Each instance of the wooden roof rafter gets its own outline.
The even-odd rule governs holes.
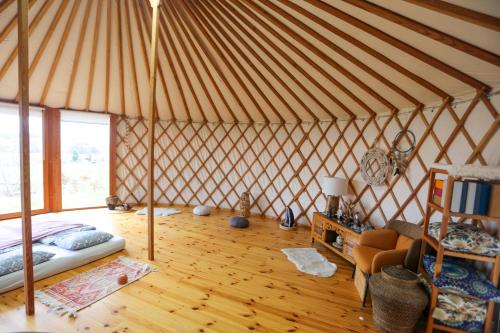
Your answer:
[[[173,16],[172,20],[175,20],[178,24],[180,28],[182,33],[186,39],[189,45],[196,55],[203,68],[217,92],[220,98],[223,102],[225,107],[233,120],[228,122],[236,122],[237,118],[234,112],[230,106],[226,97],[221,90],[214,77],[211,73],[202,55],[198,49],[199,47],[191,37],[188,31],[189,28],[185,26],[185,22],[183,22],[173,6],[169,3],[170,11]],[[220,119],[222,117],[219,115]]]
[[[197,27],[202,33],[207,40],[209,44],[211,49],[215,52],[232,74],[234,78],[245,92],[251,101],[252,101],[260,115],[264,120],[265,123],[270,123],[270,121],[266,114],[262,110],[259,104],[255,99],[253,95],[237,73],[235,68],[230,64],[228,57],[225,56],[221,49],[218,48],[216,43],[207,30],[204,23],[200,21],[200,20],[193,10],[193,4],[189,1],[189,7],[187,2],[185,3],[177,1],[177,4],[179,4],[178,8],[182,8],[190,17]],[[256,84],[251,78],[247,71],[237,62],[234,64],[244,73],[246,73],[245,77],[250,78],[251,82],[255,88]],[[274,108],[273,112],[281,119],[281,115]],[[260,94],[263,98],[263,94],[260,89],[256,88],[259,93],[260,90]],[[249,115],[250,119],[252,119]]]
[[[206,57],[210,60],[211,65],[215,68],[220,78],[223,82],[225,86],[231,93],[231,94],[236,101],[238,105],[245,115],[246,119],[250,122],[254,122],[254,119],[250,115],[247,109],[244,105],[240,97],[236,92],[232,85],[230,84],[221,67],[214,56],[210,51],[209,53],[209,48],[200,35],[196,30],[194,26],[190,20],[191,14],[180,7],[173,6],[174,11],[177,11],[181,19],[191,32],[193,35],[200,48],[204,53]]]
[[[390,111],[397,110],[396,106],[375,91],[365,83],[336,61],[330,57],[321,50],[313,45],[312,43],[292,29],[284,24],[268,11],[264,10],[261,6],[262,11],[258,11],[270,19],[273,18],[273,23],[288,34],[295,40],[319,57],[346,78],[359,87],[380,103],[384,105]],[[310,35],[324,43],[337,52],[342,54],[343,49],[341,49],[312,29],[306,26],[301,22],[281,9],[279,7],[268,1],[260,1],[260,3],[276,13],[284,17],[295,25],[306,31]],[[347,59],[361,67],[366,71],[375,76],[386,85],[390,85],[392,84],[380,75],[375,74],[368,68],[363,66],[361,62],[357,62],[353,59]]]
[[[490,63],[496,66],[500,66],[500,56],[489,51],[473,45],[462,40],[435,29],[397,13],[368,1],[360,0],[341,0],[343,1],[378,16],[418,33],[465,53]]]
[[[149,69],[148,58],[145,45],[146,43],[142,31],[143,29],[146,30],[147,41],[151,43],[151,35],[148,31],[148,27],[150,28],[151,23],[151,19],[147,17],[146,12],[143,6],[136,1],[134,1],[134,11],[138,19],[136,22],[140,21],[140,32],[142,50],[143,52],[148,75],[149,77]],[[169,115],[170,115],[169,119],[174,121],[176,120],[175,115],[173,111],[173,106],[169,92],[167,88],[167,85],[164,73],[159,65],[157,69],[160,76],[161,84],[163,89],[168,107]]]
[[[315,113],[311,111],[311,110],[297,94],[280,76],[273,68],[269,66],[265,60],[256,52],[248,42],[231,27],[231,23],[220,14],[215,8],[217,7],[221,9],[215,2],[208,2],[201,2],[204,6],[206,13],[211,15],[215,15],[222,25],[219,25],[219,28],[223,26],[229,29],[230,33],[233,37],[231,38],[238,40],[248,51],[253,53],[253,55],[258,61],[273,77],[289,95],[293,97],[309,115],[315,122],[319,119]],[[260,47],[259,49],[271,59],[272,59],[274,64],[290,76],[288,70],[273,57],[269,53],[265,48]],[[290,104],[286,103],[291,112],[295,114],[296,118],[300,120],[300,117],[295,112]],[[253,37],[249,33],[248,37],[254,44],[259,45]],[[228,14],[222,7],[222,13]],[[232,22],[236,25],[238,22],[236,20]],[[224,37],[227,38],[227,34],[223,33]],[[275,94],[280,94],[276,90]],[[284,96],[279,98],[283,100]],[[222,29],[218,30],[222,32]],[[215,19],[211,21],[215,21]]]
[[[474,78],[422,51],[384,32],[379,29],[368,24],[348,14],[343,11],[328,4],[322,1],[304,0],[308,3],[334,16],[339,19],[352,25],[398,49],[404,52],[450,76],[476,89],[486,89],[488,92],[491,88],[487,85]]]
[[[292,10],[299,13],[346,41],[380,61],[405,76],[417,83],[431,92],[434,93],[444,99],[449,96],[448,94],[432,83],[422,78],[400,65],[381,53],[370,47],[361,41],[337,28],[332,24],[320,18],[291,1],[279,0],[281,4],[288,7]]]
[[[441,0],[405,0],[405,1],[421,7],[429,9],[440,13],[446,15],[480,26],[493,30],[500,32],[500,18],[495,17],[484,13],[479,12],[453,4],[453,3]]]
[[[206,22],[211,22],[213,26],[207,25],[208,29],[212,31],[213,35],[218,35],[216,38],[223,47],[232,56],[235,54],[230,51],[231,47],[250,67],[253,71],[264,83],[270,92],[279,99],[279,100],[288,110],[292,114],[296,121],[300,121],[300,118],[284,97],[280,94],[269,80],[256,66],[253,61],[251,61],[248,55],[244,52],[241,49],[227,33],[214,16],[212,16],[211,10],[204,7],[204,11],[199,11],[200,14],[206,17]],[[262,59],[258,54],[253,54],[253,55],[263,67],[264,66],[276,79],[277,75]],[[251,52],[253,51],[244,40],[240,39],[241,44]],[[316,116],[310,112],[308,108],[305,108],[306,112],[315,120],[317,120]],[[281,115],[280,120],[285,123],[284,119],[278,109],[273,106],[273,110]],[[273,104],[266,94],[266,100],[271,105]]]

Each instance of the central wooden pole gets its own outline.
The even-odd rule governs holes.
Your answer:
[[[28,0],[18,0],[18,70],[19,92],[19,110],[20,132],[20,174],[22,233],[23,245],[24,281],[25,305],[26,315],[33,315],[35,310],[34,303],[33,259],[32,254],[32,237],[31,214],[30,181],[30,156],[29,133],[29,71],[28,48]]]
[[[149,93],[148,116],[148,151],[147,158],[148,162],[147,185],[147,208],[148,230],[148,256],[149,260],[154,260],[154,140],[155,142],[154,130],[156,118],[156,82],[157,60],[158,25],[158,8],[160,0],[150,0],[153,11],[152,12],[152,24],[150,58],[150,76],[149,80],[150,88]]]

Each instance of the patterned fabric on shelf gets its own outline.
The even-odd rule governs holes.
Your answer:
[[[470,253],[487,256],[493,256],[500,255],[500,241],[483,230],[473,225],[469,225],[456,223],[449,223],[446,236],[441,241],[441,245],[448,250]],[[434,222],[430,224],[428,230],[429,234],[438,241],[440,232],[441,222]]]
[[[437,306],[433,313],[433,318],[440,324],[469,332],[483,332],[483,326],[487,311],[487,307],[486,302],[474,299],[446,293],[438,294],[438,299]]]
[[[491,300],[495,302],[500,302],[500,292],[483,274],[470,264],[463,260],[446,257],[443,259],[442,271],[434,281],[435,286],[452,293],[464,294],[479,298],[486,301]],[[424,255],[423,263],[425,271],[432,277],[434,274],[436,256],[428,255]]]

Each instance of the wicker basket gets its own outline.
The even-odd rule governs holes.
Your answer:
[[[400,266],[384,266],[381,273],[374,274],[370,279],[369,284],[369,288],[372,300],[374,321],[378,328],[383,332],[411,333],[412,332],[428,302],[428,296],[421,286],[419,285],[417,275],[410,271]]]

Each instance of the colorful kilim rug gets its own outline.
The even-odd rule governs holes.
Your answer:
[[[128,284],[129,284],[148,274],[154,270],[150,265],[143,263],[124,257],[118,257],[117,259],[108,263],[64,281],[59,282],[51,286],[42,289],[35,292],[35,295],[38,300],[51,308],[56,313],[62,316],[66,314],[76,317],[76,312],[96,302]],[[117,277],[125,273],[128,277],[128,282],[123,285],[118,284]]]

